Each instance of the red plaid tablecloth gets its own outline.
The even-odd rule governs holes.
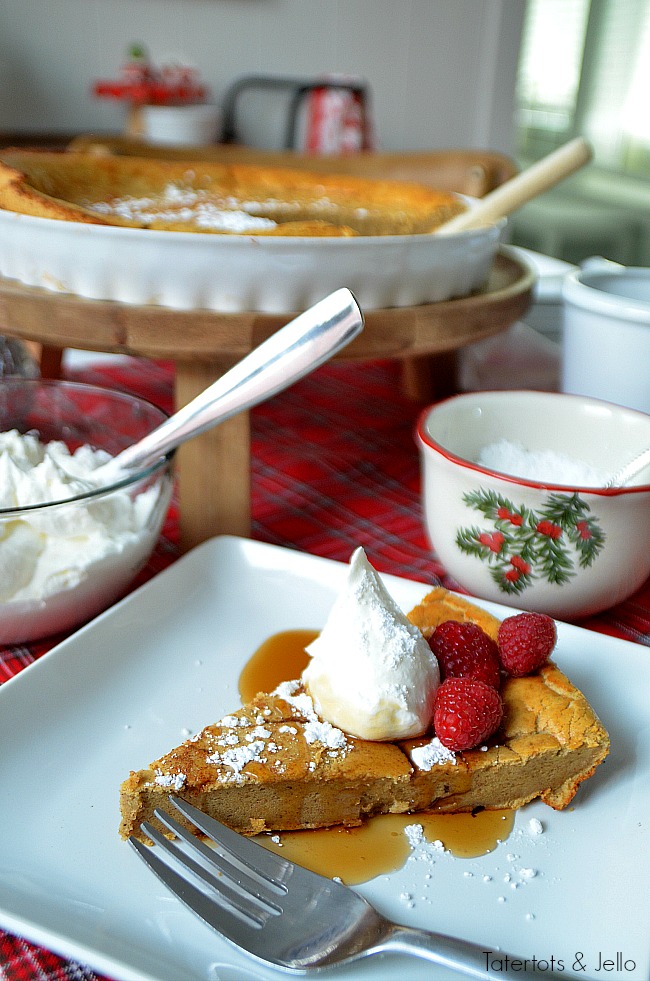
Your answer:
[[[419,466],[412,428],[421,407],[399,396],[399,365],[397,363],[338,363],[326,366],[252,412],[253,538],[346,562],[357,545],[363,545],[378,571],[458,588],[431,552],[424,533],[419,498]],[[9,981],[96,981],[98,975],[90,969],[68,961],[0,930],[0,980]],[[174,370],[170,364],[124,359],[123,363],[93,366],[67,373],[69,377],[135,392],[171,412]],[[613,609],[582,622],[581,626],[650,646],[650,581],[633,598]],[[178,558],[178,507],[173,500],[158,546],[136,586],[155,575]],[[12,677],[64,638],[58,637],[44,643],[0,649],[0,682]]]

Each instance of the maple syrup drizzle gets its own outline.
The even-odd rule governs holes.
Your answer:
[[[253,654],[244,667],[239,677],[239,693],[243,703],[248,702],[260,692],[271,692],[281,683],[299,678],[310,660],[305,648],[317,637],[319,632],[315,630],[297,629],[280,632],[267,638]]]
[[[404,828],[417,823],[422,826],[425,839],[430,842],[441,841],[446,849],[458,858],[471,858],[489,853],[509,835],[514,825],[514,810],[486,810],[473,814],[436,814],[424,812],[406,815],[382,815],[371,818],[358,828],[328,828],[258,836],[259,843],[288,859],[329,877],[337,876],[350,886],[402,868],[411,850]],[[314,630],[297,629],[280,632],[269,637],[254,653],[242,670],[239,681],[239,691],[243,702],[250,701],[259,691],[271,691],[282,682],[300,677],[309,660],[304,648],[319,634]]]

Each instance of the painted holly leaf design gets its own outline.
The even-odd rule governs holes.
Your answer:
[[[561,585],[576,575],[576,563],[581,568],[587,568],[593,563],[604,546],[606,536],[590,512],[589,505],[577,494],[552,494],[537,512],[524,505],[516,505],[509,499],[491,490],[478,489],[463,495],[464,504],[482,514],[489,526],[474,525],[458,529],[455,542],[460,550],[488,564],[491,577],[502,591],[509,594],[520,594],[538,578]]]

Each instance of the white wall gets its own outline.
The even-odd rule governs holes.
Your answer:
[[[375,126],[380,147],[388,151],[460,146],[496,149],[512,154],[514,78],[525,0],[0,0],[0,131],[44,132],[119,132],[123,123],[123,111],[117,104],[92,97],[93,79],[115,77],[131,41],[143,41],[157,65],[176,56],[196,66],[218,102],[230,82],[242,75],[256,73],[310,76],[325,72],[351,73],[364,77],[372,91]],[[280,123],[268,117],[267,126],[279,135]]]

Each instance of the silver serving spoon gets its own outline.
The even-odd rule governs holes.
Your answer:
[[[343,348],[362,331],[364,324],[363,315],[351,291],[342,287],[311,307],[273,334],[189,403],[136,443],[128,447],[88,476],[88,482],[95,488],[120,480],[146,468],[189,439],[278,393],[323,364]]]
[[[619,469],[605,484],[605,488],[615,488],[625,486],[635,477],[645,469],[650,466],[650,448],[647,448]]]

